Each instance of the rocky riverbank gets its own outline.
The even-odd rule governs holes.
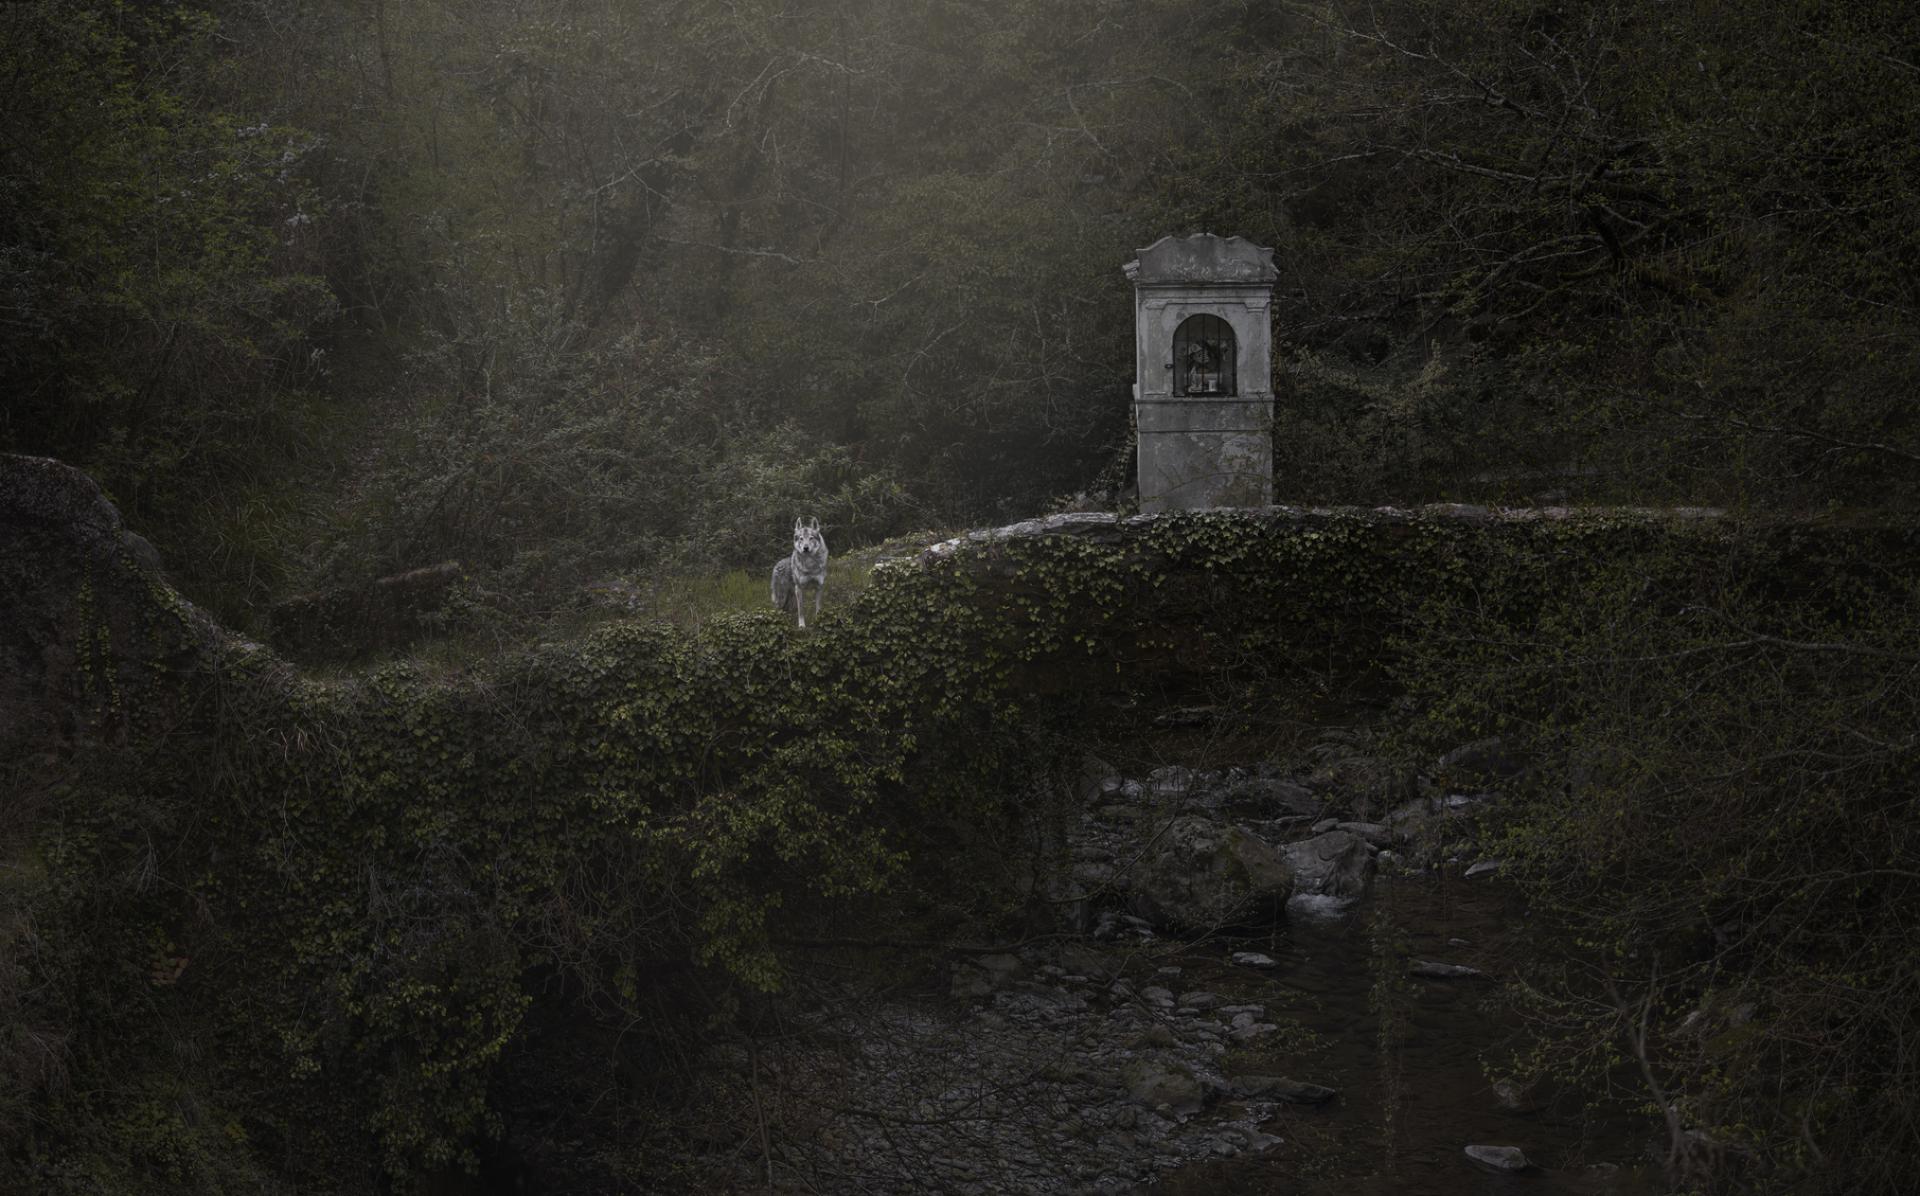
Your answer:
[[[1456,752],[1419,777],[1354,758],[1302,774],[1269,765],[1213,773],[1172,766],[1132,779],[1096,765],[1081,786],[1082,808],[1066,843],[1067,879],[1052,903],[1059,929],[1021,943],[952,954],[945,993],[896,993],[849,981],[817,990],[811,1016],[776,1040],[722,1045],[707,1058],[712,1092],[752,1093],[752,1109],[718,1098],[707,1110],[705,1147],[679,1160],[687,1172],[747,1189],[969,1193],[1125,1193],[1222,1160],[1281,1160],[1291,1136],[1324,1137],[1344,1081],[1316,1060],[1320,1036],[1283,980],[1291,962],[1259,948],[1306,931],[1350,940],[1379,877],[1414,882],[1424,870],[1445,865],[1463,816],[1496,800],[1486,791],[1447,792],[1444,778],[1511,771],[1493,742]],[[1493,965],[1465,939],[1451,939],[1452,957],[1395,960],[1395,981],[1473,990]],[[1483,1080],[1474,1096],[1493,1108],[1502,1094]]]

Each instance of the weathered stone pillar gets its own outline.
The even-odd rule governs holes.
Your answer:
[[[1240,238],[1199,234],[1161,239],[1124,267],[1135,288],[1137,381],[1134,388],[1141,510],[1148,513],[1216,507],[1259,507],[1272,503],[1271,294],[1277,275],[1270,250]]]

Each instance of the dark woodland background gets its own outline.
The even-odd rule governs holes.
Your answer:
[[[1299,693],[1338,711],[1370,775],[1407,776],[1493,730],[1525,764],[1490,835],[1527,907],[1579,949],[1527,972],[1539,1069],[1623,1098],[1663,1132],[1675,1190],[1893,1192],[1920,1151],[1919,599],[1911,524],[1920,508],[1920,6],[1904,1],[1720,3],[1536,0],[1227,3],[1196,0],[205,0],[0,3],[0,451],[58,457],[96,479],[188,598],[255,636],[280,600],[457,560],[460,619],[522,641],[607,578],[696,577],[750,566],[752,603],[795,515],[818,515],[837,555],[899,534],[1129,504],[1132,331],[1123,262],[1165,234],[1234,233],[1275,249],[1276,494],[1284,502],[1373,505],[1435,501],[1728,507],[1723,539],[1619,527],[1431,540],[1380,550],[1373,539],[1166,520],[1156,551],[1244,587],[1195,615],[1235,686],[1206,697],[1270,760]],[[1087,722],[1113,680],[1034,698],[1011,669],[1136,615],[1106,549],[1035,551],[1029,625],[922,570],[801,639],[769,612],[684,631],[634,622],[512,653],[307,676],[238,648],[114,671],[113,659],[190,622],[114,542],[109,573],[14,578],[53,614],[1,630],[18,660],[71,667],[61,732],[0,762],[0,1174],[53,1191],[462,1191],[528,1096],[578,1099],[542,1150],[613,1192],[695,1040],[778,989],[769,930],[951,941],[1002,923],[999,830],[1055,815],[1027,801],[1038,771],[1076,767],[1098,732],[1147,759],[1151,737]],[[1261,621],[1359,618],[1393,622],[1342,633],[1381,684],[1362,700]],[[622,1068],[620,1102],[581,1087],[585,1057]]]
[[[457,558],[514,610],[611,570],[770,560],[794,512],[821,513],[839,548],[910,529],[1022,518],[1081,491],[1109,501],[1129,477],[1130,297],[1119,268],[1135,249],[1171,232],[1233,232],[1276,247],[1277,493],[1286,501],[1382,503],[1440,498],[1684,502],[1803,513],[1910,506],[1920,457],[1912,396],[1920,383],[1917,18],[1907,3],[1709,5],[1479,1],[1338,4],[1045,2],[595,3],[236,2],[12,4],[1,10],[0,449],[59,456],[97,477],[195,598],[244,626],[273,595]]]

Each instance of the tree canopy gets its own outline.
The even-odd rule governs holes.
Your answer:
[[[1129,503],[1131,328],[1122,262],[1167,233],[1233,233],[1274,248],[1275,494],[1285,502],[1381,504],[1441,500],[1724,505],[1765,534],[1672,553],[1608,539],[1430,563],[1447,585],[1396,596],[1398,735],[1425,753],[1497,729],[1536,764],[1512,790],[1500,847],[1542,921],[1573,929],[1587,953],[1526,976],[1547,1067],[1606,1082],[1632,1066],[1671,1132],[1675,1183],[1822,1182],[1832,1191],[1897,1184],[1914,1142],[1912,839],[1919,590],[1903,561],[1920,498],[1920,7],[1900,0],[1655,4],[1600,0],[28,0],[0,5],[0,451],[57,456],[95,477],[187,595],[250,632],[288,594],[459,560],[461,612],[526,632],[609,576],[768,564],[794,515],[819,516],[838,552],[906,531]],[[0,998],[21,998],[34,925],[86,927],[96,897],[127,916],[90,940],[128,991],[150,996],[152,842],[112,838],[144,818],[199,845],[206,783],[237,800],[213,746],[155,780],[109,680],[86,677],[100,725],[0,768],[0,785],[59,774],[6,816]],[[300,750],[361,756],[380,816],[406,822],[437,779],[523,816],[495,772],[433,756],[385,712],[456,704],[402,667],[364,707],[305,681],[262,760],[328,720],[356,730]],[[707,642],[746,662],[808,655],[746,620],[687,645],[626,628],[619,659],[582,661],[603,704],[552,707],[580,724],[627,709],[617,670],[641,656],[681,684]],[[1010,718],[994,690],[954,707],[880,674],[862,735]],[[760,787],[687,790],[748,829],[800,785],[772,772]],[[1878,524],[1868,548],[1824,558],[1795,538],[1817,522]],[[433,966],[480,962],[504,1011],[520,994],[512,959],[460,949]],[[940,624],[948,678],[1002,667]],[[485,1120],[477,1068],[436,1151]],[[100,975],[77,967],[59,980],[114,1027]],[[90,580],[74,596],[85,672],[99,646]],[[849,747],[830,765],[878,794],[873,759]],[[29,1045],[57,1038],[10,1014],[0,1046]],[[486,1016],[464,1030],[487,1059],[504,1041]],[[1078,600],[1120,584],[1110,563],[1067,596]],[[1009,740],[971,798],[1032,743]],[[458,697],[493,719],[497,693],[479,684]],[[382,770],[384,739],[425,772]],[[1163,535],[1232,536],[1204,518]],[[12,1087],[55,1093],[56,1067]],[[1306,575],[1278,557],[1263,587]],[[36,1116],[9,1090],[0,1122]],[[143,1104],[107,1140],[136,1141]],[[674,709],[702,736],[712,711]],[[745,700],[717,681],[700,701]],[[1326,573],[1356,591],[1376,574]]]
[[[1715,502],[1790,510],[1900,503],[1920,455],[1907,397],[1915,384],[1915,18],[1906,5],[1767,4],[1729,20],[1709,8],[1589,3],[1199,5],[1194,3],[615,3],[478,0],[455,4],[262,3],[8,5],[4,231],[6,446],[82,462],[234,615],[292,585],[456,556],[524,583],[674,556],[733,561],[762,553],[794,506],[818,508],[854,542],[919,524],[1014,515],[1127,478],[1128,298],[1118,265],[1165,232],[1235,232],[1277,247],[1278,494],[1299,501],[1551,496]]]

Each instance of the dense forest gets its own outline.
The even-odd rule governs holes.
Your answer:
[[[607,571],[658,564],[758,561],[802,507],[854,545],[912,528],[1022,516],[1083,491],[1109,499],[1128,481],[1129,298],[1119,265],[1165,232],[1233,232],[1276,247],[1277,492],[1284,500],[1370,502],[1559,496],[1809,511],[1897,504],[1914,492],[1917,284],[1915,18],[1906,4],[1767,4],[1732,10],[1637,4],[808,3],[262,3],[13,4],[6,7],[0,448],[58,456],[92,471],[195,595],[239,623],[287,590],[458,558],[507,606]]]
[[[1920,580],[1879,541],[1852,554],[1778,529],[1904,528],[1920,509],[1920,7],[1896,0],[1692,4],[1596,0],[440,0],[25,0],[0,10],[0,452],[59,458],[94,478],[186,598],[251,636],[288,597],[459,561],[458,618],[500,644],[540,638],[591,582],[766,567],[796,515],[819,516],[838,553],[901,535],[1132,503],[1130,256],[1167,233],[1233,233],[1274,249],[1275,494],[1283,503],[1715,506],[1767,534],[1715,554],[1650,538],[1459,550],[1476,573],[1377,599],[1397,655],[1367,750],[1412,761],[1497,732],[1526,763],[1488,835],[1537,910],[1585,950],[1517,986],[1540,1070],[1627,1093],[1666,1133],[1673,1190],[1891,1190],[1920,1142],[1920,882],[1913,870]],[[915,817],[1011,821],[1015,775],[1077,754],[1022,720],[1005,669],[1058,646],[1012,635],[983,662],[964,637],[995,632],[876,584],[865,627],[810,664],[768,615],[682,642],[632,628],[445,689],[408,667],[308,693],[257,665],[202,742],[221,768],[153,767],[116,688],[95,730],[0,761],[0,783],[26,795],[0,821],[0,1170],[61,1191],[446,1191],[498,1135],[501,1092],[565,1088],[566,1059],[493,1076],[504,1043],[643,1022],[713,1025],[778,988],[765,929],[824,936],[847,894],[926,915],[907,935],[956,939],[995,903],[931,864]],[[222,999],[219,1063],[202,1060],[155,964],[187,930],[293,960],[258,994]],[[414,868],[391,926],[452,919],[464,929],[392,964],[325,893],[371,892],[378,866]],[[718,744],[698,769],[601,758],[600,717]],[[259,857],[232,864],[261,793],[300,789],[324,832],[260,831]],[[767,656],[863,695],[851,730],[811,697],[768,697]],[[670,822],[608,809],[646,789],[686,799],[689,822],[609,849],[600,831]],[[1265,710],[1298,674],[1239,660],[1218,704]],[[568,1130],[627,1134],[659,1095],[646,1082]],[[511,879],[474,881],[486,843],[552,834]],[[910,695],[859,670],[918,656],[935,691]],[[333,1089],[249,1121],[252,1093],[278,1099],[324,1065]],[[302,1003],[347,958],[356,988],[323,1017]],[[573,1001],[556,1014],[524,979],[534,956]],[[902,774],[927,753],[951,773],[905,800]],[[1287,551],[1205,541],[1209,569]],[[761,873],[813,885],[777,920]],[[1060,592],[1096,606],[1108,581],[1071,574]],[[451,1024],[446,1057],[416,1058],[425,1030]],[[806,844],[769,865],[770,825]],[[316,863],[287,885],[275,869],[310,848]],[[678,697],[635,698],[621,668]],[[856,796],[815,809],[820,777]],[[633,995],[649,967],[680,988]],[[490,766],[534,796],[505,802]],[[1342,611],[1375,599],[1313,589]],[[801,722],[827,749],[781,739]]]

